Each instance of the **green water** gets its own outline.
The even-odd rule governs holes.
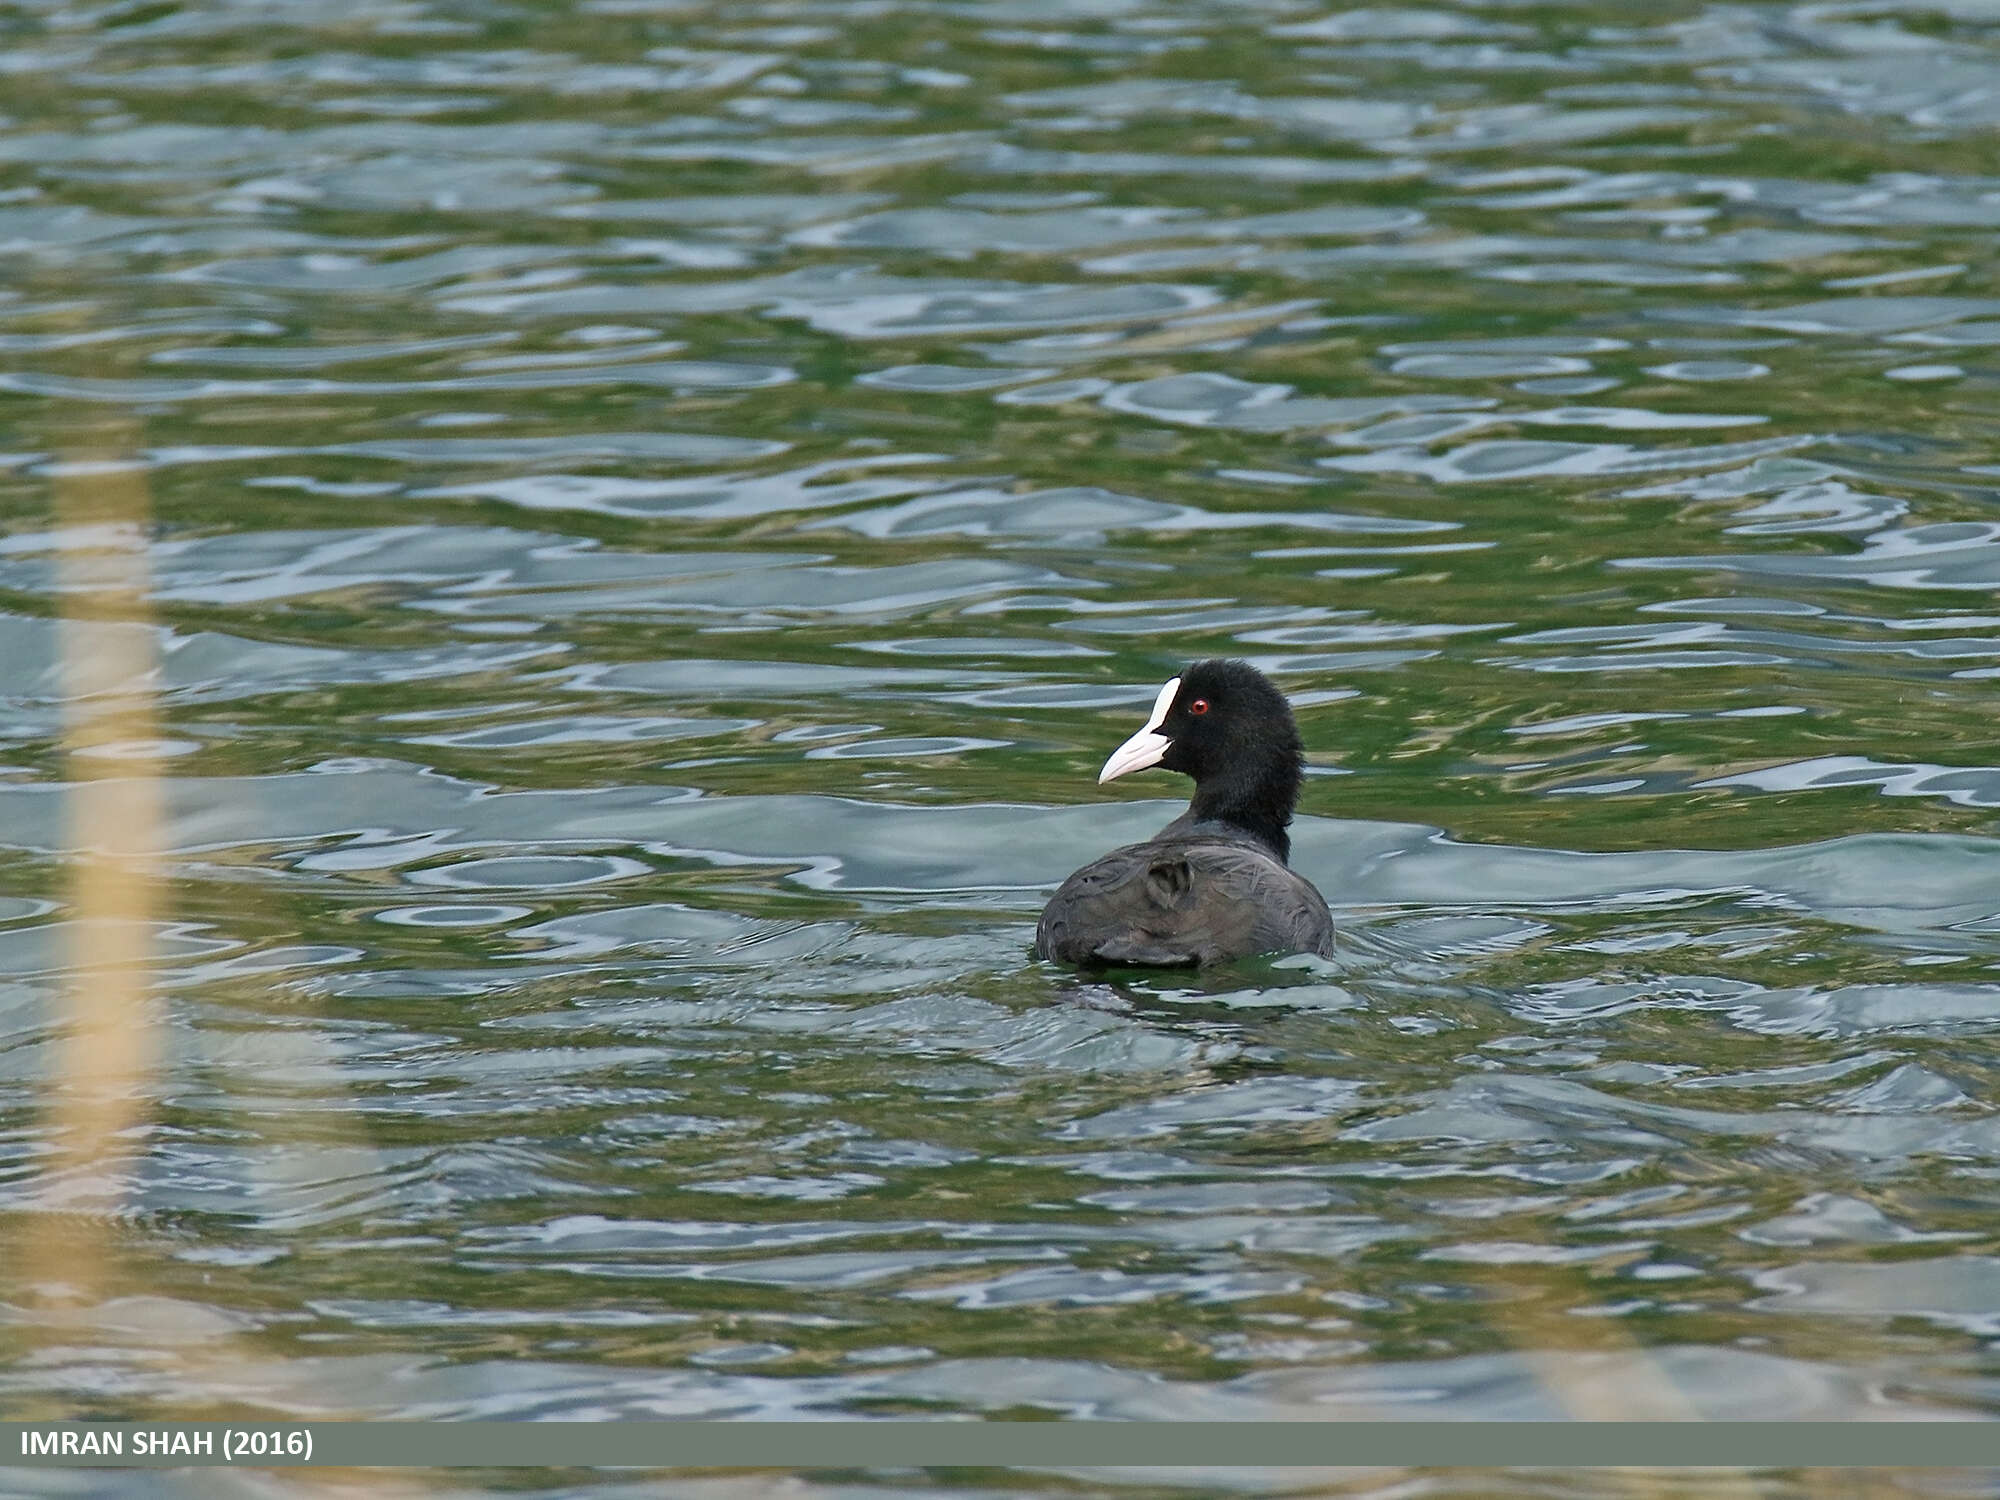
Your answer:
[[[1124,0],[736,4],[361,3],[0,8],[0,1245],[0,1408],[21,1415],[1319,1417],[1989,1415],[1996,1400],[2000,866],[1995,372],[2000,13],[1987,6],[1441,5],[1433,9]],[[1180,665],[1216,653],[1257,661],[1293,696],[1312,761],[1294,840],[1340,924],[1334,958],[1083,980],[1027,956],[1039,904],[1073,867],[1168,820],[1185,782],[1094,777]],[[149,1037],[122,1187],[61,1170],[62,1018],[77,989],[76,784],[124,772],[162,777]],[[152,728],[75,755],[81,663],[132,658]],[[107,555],[150,580],[106,619],[78,582]],[[104,1255],[55,1274],[34,1249],[76,1232]]]

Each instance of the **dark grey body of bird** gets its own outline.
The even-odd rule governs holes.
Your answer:
[[[1272,952],[1329,954],[1333,935],[1332,916],[1317,889],[1259,842],[1217,822],[1194,823],[1184,814],[1151,840],[1117,849],[1069,876],[1048,904],[1037,927],[1036,954],[1074,965],[1198,966]]]

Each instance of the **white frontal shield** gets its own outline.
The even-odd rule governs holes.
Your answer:
[[[1174,741],[1158,731],[1180,687],[1181,678],[1176,677],[1165,684],[1159,692],[1146,725],[1115,750],[1105,764],[1098,778],[1101,784],[1129,773],[1157,765]]]

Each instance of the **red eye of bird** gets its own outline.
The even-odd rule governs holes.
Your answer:
[[[1208,713],[1210,705],[1207,699],[1198,698],[1188,704],[1188,713],[1198,716]]]

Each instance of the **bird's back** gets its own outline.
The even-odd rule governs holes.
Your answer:
[[[1037,929],[1037,956],[1077,964],[1197,965],[1271,952],[1329,952],[1332,934],[1332,917],[1316,888],[1253,839],[1170,828],[1153,840],[1118,849],[1071,875],[1048,903]]]

